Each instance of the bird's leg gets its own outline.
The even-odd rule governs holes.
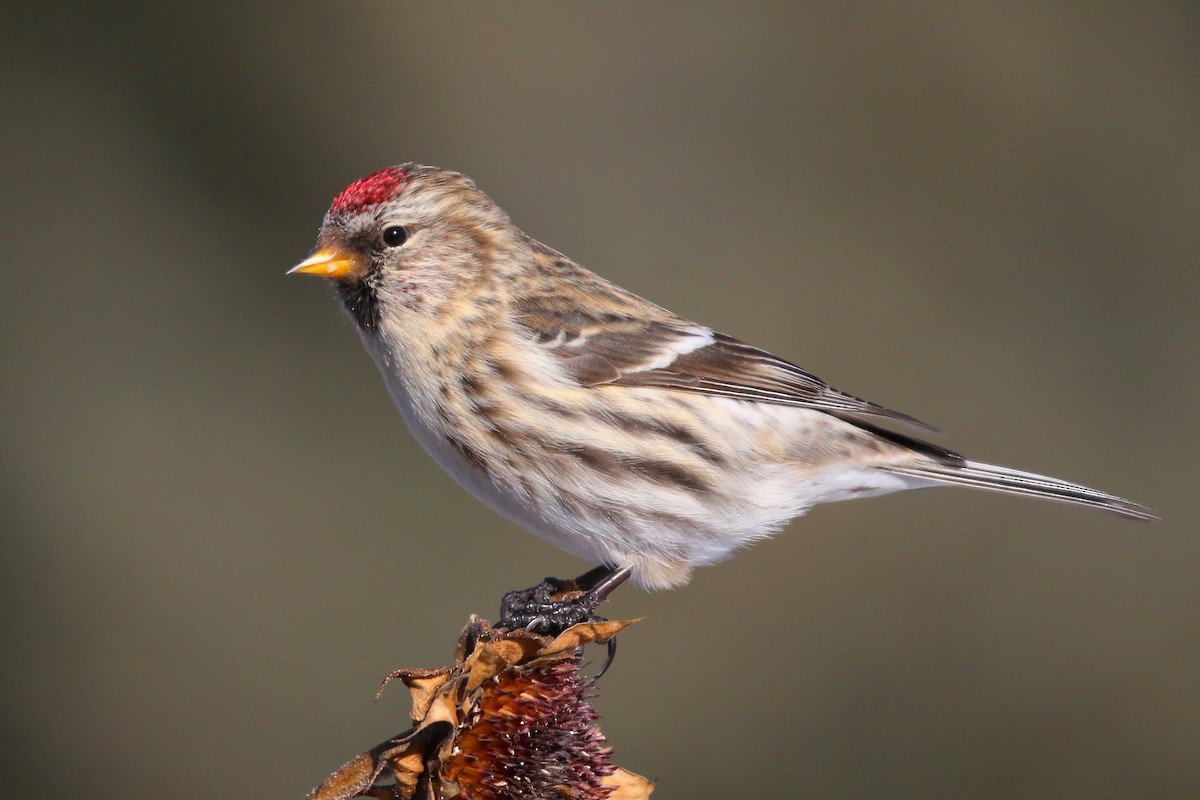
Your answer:
[[[548,578],[536,586],[506,593],[501,602],[501,618],[495,627],[508,630],[525,629],[545,635],[555,635],[578,623],[601,620],[593,612],[632,572],[631,567],[600,566],[570,581]]]
[[[627,568],[623,570],[605,565],[601,565],[575,578],[573,582],[579,590],[586,592],[602,591],[602,595],[597,600],[597,605],[605,599],[619,585],[631,574],[631,569]],[[610,584],[607,589],[600,589],[604,583]],[[618,575],[622,576],[618,578],[614,579]]]

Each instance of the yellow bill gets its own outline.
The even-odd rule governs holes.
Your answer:
[[[306,259],[289,270],[287,274],[306,274],[333,279],[345,279],[361,276],[368,264],[365,258],[345,248],[334,246],[320,248]]]

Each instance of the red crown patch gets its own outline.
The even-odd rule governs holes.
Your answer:
[[[406,172],[398,167],[390,167],[374,173],[349,185],[332,202],[330,212],[336,214],[352,214],[361,212],[366,208],[391,199],[404,184],[407,178]]]

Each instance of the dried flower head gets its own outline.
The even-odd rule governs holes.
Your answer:
[[[524,631],[500,632],[474,618],[462,633],[454,666],[431,670],[399,670],[384,680],[384,686],[399,677],[411,691],[413,728],[352,759],[309,795],[309,800],[346,800],[353,797],[482,800],[632,800],[648,797],[653,786],[643,778],[615,766],[589,700],[595,683],[580,673],[578,651],[586,643],[607,641],[630,622],[600,622],[575,625],[553,640]]]

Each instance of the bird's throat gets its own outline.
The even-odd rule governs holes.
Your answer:
[[[338,296],[343,306],[359,328],[365,331],[373,331],[377,329],[380,321],[379,301],[375,286],[369,274],[361,278],[355,278],[338,282],[337,287]]]

